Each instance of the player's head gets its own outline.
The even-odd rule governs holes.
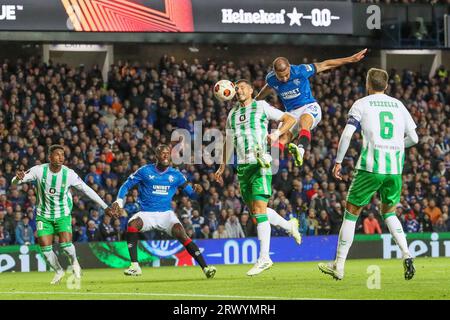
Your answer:
[[[162,144],[158,146],[155,151],[156,153],[157,164],[162,166],[165,167],[169,166],[171,161],[171,149],[168,145]]]
[[[253,90],[253,89],[250,82],[249,81],[245,79],[241,79],[241,80],[236,81],[235,85],[236,95],[239,102],[244,102],[247,100],[252,98]]]
[[[57,144],[49,146],[48,155],[49,161],[51,165],[59,167],[63,165],[65,160],[64,147],[61,145],[55,145]]]
[[[275,74],[277,78],[280,82],[286,82],[289,80],[290,76],[290,64],[287,58],[283,57],[277,57],[273,62],[273,67]]]
[[[389,77],[387,72],[382,69],[372,68],[368,70],[366,81],[366,88],[369,93],[374,92],[383,92],[387,89]]]

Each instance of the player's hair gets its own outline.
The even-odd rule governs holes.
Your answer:
[[[283,57],[277,57],[273,62],[273,67],[275,71],[283,71],[287,68],[288,68],[290,64],[287,58]]]
[[[163,144],[161,144],[157,146],[155,150],[155,153],[158,154],[161,152],[163,151],[161,150],[168,149],[170,151],[171,149],[169,145]]]
[[[388,80],[389,78],[388,74],[385,70],[376,68],[372,68],[368,70],[367,77],[367,82],[372,90],[377,91],[379,91],[378,92],[386,90],[388,84]]]
[[[250,86],[250,87],[252,86],[249,80],[245,79],[240,79],[236,81],[235,84],[236,85],[241,84],[239,83],[244,83]]]
[[[63,146],[58,144],[53,144],[55,145],[51,145],[48,150],[48,154],[51,155],[55,150],[59,150],[59,149],[64,151],[64,147]]]

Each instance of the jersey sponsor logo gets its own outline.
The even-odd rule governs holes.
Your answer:
[[[54,188],[50,188],[49,191],[50,194],[55,194],[56,193],[56,189]]]
[[[242,122],[246,120],[246,115],[244,114],[245,115],[240,115],[239,117],[239,121]]]
[[[302,94],[301,93],[299,88],[296,88],[296,89],[284,92],[279,93],[283,99],[293,99],[298,97]]]
[[[153,185],[153,189],[152,193],[154,194],[161,195],[168,195],[168,192],[170,188],[170,186]]]

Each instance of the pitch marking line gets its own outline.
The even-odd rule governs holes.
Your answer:
[[[274,300],[335,300],[337,299],[315,298],[297,298],[266,296],[251,296],[229,295],[219,295],[197,294],[188,294],[154,293],[144,293],[116,292],[118,293],[102,292],[97,293],[91,292],[38,292],[16,291],[12,291],[10,292],[0,292],[0,295],[4,295],[13,294],[18,295],[22,294],[31,295],[77,295],[84,296],[88,295],[103,296],[115,296],[113,295],[122,296],[156,296],[179,297],[202,298],[220,298],[243,299],[250,299],[261,300],[265,299]]]

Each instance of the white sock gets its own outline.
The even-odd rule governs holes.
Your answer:
[[[135,268],[138,268],[139,267],[139,263],[137,262],[131,262],[131,266]]]
[[[68,255],[70,260],[72,264],[78,264],[77,255],[76,257],[76,252],[75,248],[73,244],[70,244],[70,245],[63,248],[64,252]]]
[[[345,261],[347,257],[348,253],[353,241],[355,230],[356,223],[358,216],[352,214],[345,209],[345,214],[343,222],[340,230],[336,258],[336,269],[343,271],[344,269]]]
[[[405,234],[402,227],[401,223],[395,214],[396,213],[386,213],[388,214],[383,214],[384,220],[392,236],[394,237],[395,241],[402,251],[403,259],[410,258],[411,258],[411,255],[409,251]]]
[[[298,145],[299,149],[302,159],[303,157],[305,152],[305,148],[304,150],[303,146],[299,145],[299,147]]]
[[[265,221],[263,222],[259,222],[257,226],[258,239],[260,240],[260,253],[259,257],[262,258],[269,258],[270,241],[271,233],[271,227],[269,221]]]
[[[57,272],[59,272],[63,271],[63,268],[61,266],[55,253],[54,253],[52,249],[51,251],[44,251],[43,253],[47,261],[51,267],[51,268]]]
[[[288,232],[290,232],[291,226],[290,222],[279,215],[276,211],[271,208],[267,208],[267,214],[269,222],[271,225],[278,226],[282,228]]]

